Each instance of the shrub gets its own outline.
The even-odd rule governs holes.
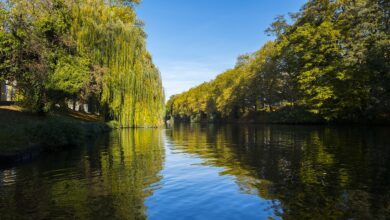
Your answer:
[[[113,121],[110,121],[106,124],[110,127],[108,128],[115,129],[119,128],[119,122],[115,120],[111,120]]]
[[[84,127],[80,123],[76,123],[71,121],[51,119],[36,126],[32,132],[31,131],[32,138],[35,142],[43,146],[45,150],[50,150],[48,151],[57,150],[64,147],[73,146],[79,146],[85,143],[86,132]]]
[[[270,113],[270,121],[274,123],[290,123],[288,124],[305,123],[312,124],[324,122],[324,120],[317,114],[310,112],[304,108],[302,107],[285,107],[277,111]]]

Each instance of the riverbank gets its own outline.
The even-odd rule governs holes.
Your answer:
[[[166,118],[171,119],[175,122],[194,123],[227,123],[250,124],[284,124],[307,125],[313,124],[318,125],[334,124],[335,125],[390,125],[390,115],[379,115],[375,118],[364,117],[362,116],[358,121],[349,119],[354,117],[348,117],[336,119],[327,119],[317,114],[313,113],[302,107],[285,107],[272,111],[264,111],[252,112],[244,114],[238,114],[238,116],[222,117],[216,114],[212,115],[208,115],[204,113],[199,113],[191,116],[183,115],[177,115],[173,116],[167,115]]]
[[[52,152],[82,145],[99,134],[110,130],[110,128],[101,120],[96,115],[72,111],[70,110],[52,113],[45,116],[39,116],[31,113],[25,112],[20,108],[16,106],[0,106],[0,165],[8,164],[28,160],[33,158],[44,152]]]

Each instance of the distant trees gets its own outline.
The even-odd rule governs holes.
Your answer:
[[[223,119],[249,117],[260,112],[272,112],[287,108],[292,109],[297,108],[306,110],[326,120],[345,120],[352,121],[360,119],[369,120],[379,120],[383,118],[389,118],[390,106],[390,2],[378,0],[337,1],[309,0],[298,13],[290,14],[291,25],[283,16],[277,17],[274,22],[266,32],[276,37],[275,41],[266,43],[260,50],[252,54],[240,56],[235,67],[218,76],[215,80],[205,83],[182,94],[173,96],[169,102],[169,114],[178,119],[185,118],[189,119],[195,115],[203,115],[204,119],[217,116]],[[206,104],[215,108],[200,108]]]
[[[110,1],[98,0],[75,1],[69,0],[51,0],[47,1],[33,0],[29,1],[21,0],[10,0],[6,2],[0,2],[0,80],[17,80],[19,90],[22,94],[25,106],[33,111],[38,112],[50,111],[56,103],[64,106],[67,101],[78,101],[91,104],[108,118],[118,120],[123,127],[140,126],[155,126],[160,124],[164,101],[164,93],[161,82],[160,73],[154,65],[145,45],[145,34],[132,6],[140,2],[133,0],[129,1],[117,0]]]

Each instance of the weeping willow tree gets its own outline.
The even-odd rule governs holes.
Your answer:
[[[77,43],[77,49],[80,54],[86,54],[93,62],[105,68],[103,76],[102,85],[101,101],[104,106],[107,106],[110,116],[114,119],[118,121],[121,127],[154,126],[160,125],[164,106],[164,93],[159,72],[152,62],[151,55],[146,51],[145,40],[146,36],[142,28],[142,24],[137,19],[133,8],[129,5],[129,1],[112,1],[108,2],[103,0],[88,0],[84,1],[71,3],[73,16],[71,27],[72,34]]]
[[[0,62],[0,80],[6,80],[17,81],[27,106],[33,111],[44,113],[53,109],[56,103],[66,107],[65,103],[70,101],[84,103],[88,102],[99,109],[107,119],[118,121],[121,127],[144,127],[157,126],[161,124],[164,105],[164,94],[159,71],[153,64],[152,59],[146,48],[145,41],[146,37],[142,24],[137,18],[133,7],[139,0],[9,0],[0,2]]]

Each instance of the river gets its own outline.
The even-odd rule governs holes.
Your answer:
[[[0,219],[205,219],[383,219],[390,218],[390,128],[382,127],[349,127],[268,125],[270,126],[214,125],[185,124],[163,129],[131,129],[111,132],[86,146],[62,152],[47,154],[33,161],[8,168],[0,168]]]

